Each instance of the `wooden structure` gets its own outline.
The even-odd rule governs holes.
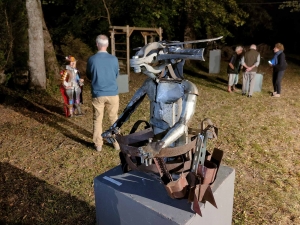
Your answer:
[[[141,31],[141,33],[144,38],[145,44],[147,44],[148,37],[150,36],[150,42],[154,41],[153,40],[153,36],[159,36],[159,40],[161,41],[162,39],[162,35],[163,31],[160,27],[158,28],[153,28],[135,27],[131,27],[127,26],[111,26],[110,29],[111,37],[110,35],[111,41],[111,53],[116,56],[116,52],[121,52],[126,53],[126,57],[118,57],[118,59],[122,60],[126,60],[126,70],[130,80],[130,65],[129,61],[130,57],[130,37],[133,31]],[[115,42],[115,35],[119,35],[120,34],[125,34],[126,36],[126,43],[119,43]],[[122,50],[118,47],[121,45],[126,45],[126,50]]]

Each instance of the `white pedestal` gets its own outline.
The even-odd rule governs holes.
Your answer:
[[[233,199],[234,189],[235,169],[221,165],[219,169],[217,177],[212,188],[218,209],[214,207],[208,202],[201,206],[202,218],[191,210],[191,204],[187,202],[187,199],[171,199],[168,195],[163,185],[154,177],[148,174],[135,171],[123,174],[121,170],[120,166],[114,168],[98,176],[94,179],[94,183],[96,207],[96,213],[97,225],[141,225],[145,224],[162,225],[194,225],[198,224],[209,225],[231,225],[232,219]]]
[[[253,92],[261,92],[263,80],[263,75],[261,74],[256,73],[254,81],[255,83]],[[247,86],[245,87],[247,87],[246,92],[248,92],[249,84],[249,82],[247,82]]]
[[[219,49],[214,49],[209,52],[209,73],[213,74],[217,74],[220,73],[221,56],[221,50]]]
[[[128,75],[126,74],[119,74],[118,78],[117,76],[117,81],[119,93],[125,93],[129,92],[129,86]]]

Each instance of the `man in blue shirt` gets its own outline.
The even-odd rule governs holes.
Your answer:
[[[98,51],[95,55],[91,56],[88,60],[86,72],[87,76],[91,81],[92,100],[93,110],[93,140],[95,147],[97,151],[102,151],[103,140],[101,135],[102,133],[102,124],[104,109],[105,107],[108,114],[111,125],[118,119],[119,99],[118,91],[117,78],[119,72],[119,68],[118,59],[112,55],[107,52],[107,48],[109,44],[108,37],[105,35],[99,35],[96,39],[96,43]],[[119,150],[119,146],[116,141],[114,144],[115,149]]]

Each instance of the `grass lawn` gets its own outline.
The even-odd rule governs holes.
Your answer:
[[[106,145],[101,153],[92,149],[92,109],[89,85],[87,81],[84,90],[84,103],[82,108],[86,116],[69,119],[63,116],[62,99],[58,90],[51,93],[36,93],[22,92],[0,87],[0,224],[95,224],[95,208],[93,186],[93,178],[119,164],[118,152]],[[223,164],[233,167],[236,171],[233,217],[232,224],[273,224],[300,224],[300,145],[298,141],[300,136],[300,103],[299,99],[300,73],[300,59],[292,55],[288,59],[289,65],[282,82],[282,94],[280,98],[269,97],[272,90],[271,79],[271,69],[263,59],[258,72],[263,74],[263,87],[261,92],[255,92],[251,99],[241,95],[241,84],[237,92],[227,93],[227,85],[226,62],[222,62],[220,74],[209,74],[193,67],[193,72],[186,72],[186,78],[196,84],[199,90],[196,112],[191,123],[191,127],[197,128],[203,118],[209,117],[219,129],[219,138],[212,143],[224,151]],[[120,112],[122,111],[133,94],[141,85],[146,75],[131,74],[130,93],[120,94]],[[139,108],[122,128],[123,133],[129,132],[135,121],[149,118],[149,103],[146,98]],[[108,128],[109,124],[107,116],[104,116],[104,128]]]

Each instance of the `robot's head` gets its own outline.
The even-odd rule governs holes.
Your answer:
[[[176,78],[183,79],[183,67],[185,60],[172,53],[178,48],[183,49],[179,46],[170,46],[166,47],[165,44],[167,42],[154,42],[148,44],[141,48],[139,48],[135,55],[130,60],[130,66],[133,67],[135,73],[139,73],[141,72],[153,79],[155,79],[158,77],[165,77],[167,76],[175,78],[170,74],[170,67],[167,65],[171,65],[174,71]]]
[[[186,59],[195,60],[205,61],[203,56],[204,48],[196,49],[184,49],[182,45],[187,44],[206,42],[210,42],[218,40],[222,38],[222,36],[218,37],[209,39],[190,41],[184,42],[166,42],[166,41],[150,43],[141,48],[139,48],[135,55],[130,60],[130,66],[133,67],[136,73],[142,72],[150,77],[155,80],[158,75],[165,75],[161,74],[167,67],[170,69],[166,71],[165,77],[169,75],[171,69],[169,65],[173,68],[176,77],[183,80],[183,66]]]

